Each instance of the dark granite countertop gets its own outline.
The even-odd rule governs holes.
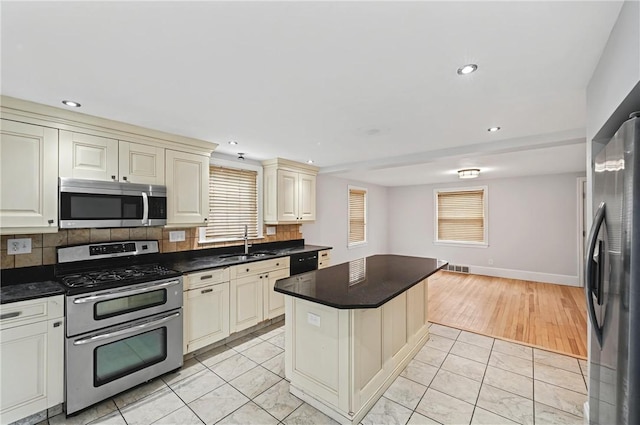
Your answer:
[[[390,255],[377,255],[294,276],[276,281],[275,291],[339,309],[377,308],[434,273],[448,263],[430,258]]]
[[[0,304],[3,304],[33,299],[53,296],[58,295],[63,295],[65,291],[64,287],[55,281],[36,281],[38,282],[21,283],[9,285],[3,284],[0,290]]]
[[[246,259],[241,259],[237,256],[228,256],[234,254],[212,255],[199,256],[191,258],[179,259],[166,263],[167,267],[183,273],[188,273],[203,270],[223,267],[283,257],[301,253],[314,252],[332,248],[326,246],[306,245],[284,248],[277,248],[269,249],[256,245],[250,252]],[[269,255],[265,255],[252,257],[251,253],[269,252]],[[242,252],[237,253],[242,255]]]

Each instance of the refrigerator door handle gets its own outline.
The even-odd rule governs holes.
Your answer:
[[[601,303],[602,293],[602,268],[604,265],[604,258],[605,254],[603,243],[597,244],[598,240],[597,237],[605,218],[605,203],[601,202],[595,215],[594,220],[589,236],[587,244],[587,250],[585,262],[586,267],[585,274],[586,281],[585,288],[589,317],[593,327],[600,346],[602,347],[602,328],[597,322],[592,292],[595,293],[599,303]],[[598,251],[597,258],[594,258],[596,246],[598,244]]]

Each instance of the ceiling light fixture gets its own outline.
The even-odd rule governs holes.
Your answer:
[[[234,141],[229,141],[228,144],[231,145],[238,145],[238,142]]]
[[[308,160],[307,162],[308,164],[312,164],[315,162],[312,160]]]
[[[476,168],[477,169],[466,169],[458,170],[458,175],[460,179],[469,179],[476,178],[479,176],[480,170]]]
[[[500,130],[502,128],[498,126],[494,127],[491,127],[487,129],[487,131],[492,132],[496,132]]]
[[[72,107],[80,107],[81,105],[80,103],[73,101],[67,100],[63,100],[62,103],[67,106]]]
[[[457,69],[457,74],[460,75],[466,75],[475,72],[478,68],[479,67],[475,64],[467,64]]]

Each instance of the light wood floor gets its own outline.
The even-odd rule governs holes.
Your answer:
[[[587,351],[586,299],[582,288],[543,283],[440,271],[429,278],[429,321],[498,338],[510,340],[586,359]]]

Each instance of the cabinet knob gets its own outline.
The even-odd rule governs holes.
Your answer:
[[[261,275],[258,277],[261,279],[264,277]]]
[[[279,263],[276,263],[276,266],[279,266]]]
[[[54,222],[54,220],[53,219],[49,219],[48,222],[48,224],[53,224]]]
[[[112,180],[116,181],[117,179],[115,175],[113,175],[111,176]]]
[[[54,322],[53,325],[54,329],[56,327],[58,327],[62,325],[62,322],[60,321],[56,321],[58,322]]]
[[[248,268],[247,267],[246,272],[249,272],[251,270]]]
[[[269,277],[268,273],[266,276],[265,274],[265,278],[268,278]]]
[[[127,177],[125,176],[123,176],[123,180],[126,181],[127,181]]]
[[[208,221],[208,218],[204,218],[203,221],[206,221],[204,222]]]

